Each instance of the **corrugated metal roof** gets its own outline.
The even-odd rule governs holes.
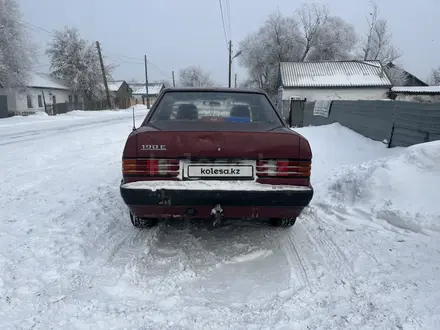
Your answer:
[[[121,86],[124,82],[124,80],[119,80],[121,81],[108,81],[108,88],[110,92],[117,92],[120,88]]]
[[[406,93],[425,94],[440,94],[440,86],[397,86],[390,89],[394,92],[399,93]]]
[[[146,93],[146,88],[145,84],[137,83],[133,84],[129,84],[133,91],[132,95],[145,95]],[[149,83],[148,86],[148,95],[158,95],[164,86],[162,83]]]
[[[41,88],[53,89],[70,90],[71,88],[68,83],[62,80],[58,79],[52,77],[47,74],[42,73],[38,73],[32,72],[30,75],[29,80],[28,87]]]
[[[392,84],[384,71],[380,61],[321,61],[319,62],[281,62],[280,65],[281,80],[284,87],[371,87],[376,86],[391,87]]]

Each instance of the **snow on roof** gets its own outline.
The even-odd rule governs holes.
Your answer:
[[[281,80],[284,87],[371,87],[376,86],[390,87],[393,85],[385,73],[380,61],[321,61],[319,62],[281,62],[280,66]]]
[[[121,86],[124,82],[124,80],[119,80],[117,81],[108,81],[107,85],[110,92],[117,92],[120,88]]]
[[[36,73],[34,72],[30,74],[30,78],[29,80],[28,87],[42,88],[53,89],[69,90],[72,88],[70,88],[68,83],[62,80],[58,79],[52,77],[47,74],[41,73]]]
[[[405,93],[426,94],[440,94],[440,86],[396,86],[391,88],[392,92],[401,93]]]
[[[146,93],[146,88],[144,83],[133,83],[129,85],[132,89],[133,91],[132,95],[145,95]],[[149,83],[148,86],[148,95],[158,95],[161,91],[164,86],[162,83]]]

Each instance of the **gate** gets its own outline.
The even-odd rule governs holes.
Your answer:
[[[5,95],[0,95],[0,118],[7,118],[9,115],[7,99],[7,96]]]
[[[304,123],[304,117],[305,99],[297,99],[291,98],[289,108],[289,113],[288,122],[290,127],[303,127]]]

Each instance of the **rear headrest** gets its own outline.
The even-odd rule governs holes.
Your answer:
[[[176,116],[176,119],[198,119],[198,111],[197,107],[193,104],[183,104],[179,105]]]
[[[237,117],[250,117],[250,112],[248,107],[243,105],[239,105],[232,107],[232,108],[230,112],[230,116]]]

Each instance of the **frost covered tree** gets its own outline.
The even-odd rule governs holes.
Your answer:
[[[243,53],[240,57],[240,64],[247,69],[249,77],[249,84],[254,85],[270,93],[275,93],[279,63],[286,61],[329,60],[338,60],[352,58],[357,43],[357,39],[354,27],[338,17],[330,16],[327,7],[323,5],[306,3],[296,10],[293,15],[285,17],[278,11],[272,13],[261,27],[241,41],[239,46]]]
[[[377,4],[373,1],[371,1],[372,10],[369,14],[369,18],[367,18],[368,24],[368,31],[362,43],[362,54],[363,60],[379,60],[383,63],[387,63],[392,62],[401,57],[402,53],[393,45],[392,38],[392,34],[389,28],[387,20],[379,18],[379,9]]]
[[[307,58],[308,61],[337,60],[347,60],[355,58],[354,50],[358,41],[354,26],[346,22],[339,17],[329,16],[321,27],[317,34],[315,44],[309,51]]]
[[[283,17],[279,10],[270,15],[262,27],[257,30],[246,37],[239,45],[242,54],[239,59],[241,65],[247,69],[249,77],[248,86],[256,86],[261,89],[268,91],[273,89],[276,82],[277,70],[279,62],[296,60],[300,58],[302,49],[298,47],[299,40],[300,36],[298,28],[298,23],[291,17]]]
[[[36,60],[35,53],[35,45],[32,44],[25,28],[24,24],[20,22],[21,18],[21,14],[18,2],[15,0],[0,0],[0,85],[8,87],[21,87],[26,86],[29,76],[30,71]]]
[[[198,66],[190,66],[180,70],[179,81],[181,86],[186,87],[209,87],[214,86],[214,82],[210,77],[209,73],[205,72]]]
[[[98,54],[94,44],[87,41],[80,37],[79,31],[76,28],[66,27],[64,29],[56,32],[53,40],[49,45],[45,53],[50,57],[51,73],[54,77],[66,80],[70,82],[74,91],[83,93],[87,99],[104,98],[104,87],[102,73]],[[105,70],[109,80],[111,79],[110,74],[113,69],[112,65],[106,65]]]
[[[434,69],[432,70],[432,74],[431,81],[432,85],[440,85],[440,67],[436,68],[438,69]]]

